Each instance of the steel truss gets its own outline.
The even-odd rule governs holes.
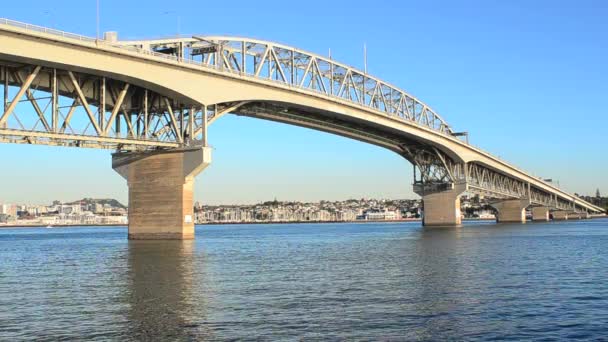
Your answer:
[[[201,145],[206,143],[205,135],[208,123],[245,103],[229,103],[209,106],[181,101],[135,85],[113,79],[36,65],[22,65],[0,62],[0,83],[2,87],[3,110],[0,115],[0,141],[15,143],[56,145],[129,150],[140,149],[174,148],[190,145]]]
[[[403,145],[404,157],[410,161],[414,167],[413,171],[414,181],[414,191],[420,194],[426,194],[450,189],[454,184],[465,183],[465,178],[463,164],[456,162],[451,158],[436,148],[432,147],[415,145],[411,146]]]
[[[529,200],[531,205],[536,206],[545,206],[553,209],[568,210],[584,210],[581,208],[576,208],[574,200],[570,198],[566,199],[553,194],[531,185],[530,183],[513,178],[484,166],[476,163],[467,163],[467,188],[472,192],[477,194],[499,199],[525,199]]]
[[[420,125],[448,135],[455,135],[449,125],[427,105],[405,92],[365,72],[335,61],[329,57],[323,57],[294,48],[264,41],[221,37],[194,37],[131,42],[127,41],[116,42],[115,45],[142,53],[174,58],[192,64],[198,64],[228,73],[268,80],[298,88],[307,90],[377,110],[390,116]]]
[[[435,148],[403,147],[405,151],[404,156],[414,164],[414,191],[421,195],[453,189],[456,184],[464,184],[467,192],[499,200],[519,199],[528,200],[532,206],[545,206],[553,209],[577,211],[585,211],[582,207],[576,205],[576,201],[570,198],[563,198],[533,186],[529,183],[506,175],[478,163],[470,162],[465,164],[453,161],[448,155]]]

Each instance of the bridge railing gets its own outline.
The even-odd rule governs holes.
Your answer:
[[[67,38],[72,39],[89,42],[95,42],[97,39],[86,36],[76,34],[55,29],[30,24],[8,19],[4,18],[0,18],[0,24],[2,24],[21,28],[27,30],[37,31],[38,32],[55,35]]]

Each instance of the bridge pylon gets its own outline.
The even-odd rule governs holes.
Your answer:
[[[544,206],[539,206],[541,207],[533,207],[531,211],[532,213],[532,221],[537,221],[542,222],[540,221],[545,221],[545,222],[550,220],[550,210],[549,208]]]
[[[530,199],[511,199],[498,202],[491,204],[497,211],[497,223],[526,223],[526,215],[525,210],[530,204]]]
[[[128,232],[128,239],[170,239],[185,240],[194,238],[193,186],[195,176],[204,170],[211,162],[211,147],[206,147],[140,152],[118,152],[112,155],[112,168],[126,179],[129,187]]]
[[[558,211],[553,211],[552,216],[553,214],[553,220],[558,221],[564,220],[568,220],[570,218],[569,216],[569,212],[565,210],[556,210]]]
[[[435,191],[427,191],[422,187],[415,187],[414,191],[422,197],[423,209],[423,217],[422,222],[423,226],[436,227],[453,227],[460,226],[462,222],[462,217],[460,207],[460,196],[466,189],[466,184],[458,184],[450,183],[446,189]]]

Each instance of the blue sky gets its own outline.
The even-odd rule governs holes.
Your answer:
[[[608,111],[604,102],[608,97],[608,1],[368,1],[215,1],[146,1],[145,6],[135,1],[101,0],[101,31],[117,30],[120,38],[140,38],[173,35],[179,30],[182,34],[226,34],[247,36],[276,41],[322,54],[331,49],[333,58],[352,65],[363,67],[362,45],[367,42],[369,72],[408,91],[430,105],[458,131],[469,131],[472,143],[534,174],[558,180],[563,189],[580,193],[608,192],[606,145],[608,133]],[[215,147],[213,164],[197,178],[195,198],[204,203],[249,203],[276,198],[283,200],[311,200],[371,197],[412,198],[412,166],[395,154],[377,147],[316,131],[253,119],[228,116],[216,121],[210,128],[210,143]],[[55,199],[70,200],[82,197],[114,197],[125,202],[127,195],[126,183],[110,169],[110,151],[36,146],[0,145],[0,201],[45,203]],[[30,1],[4,3],[0,16],[87,35],[95,36],[95,0]]]

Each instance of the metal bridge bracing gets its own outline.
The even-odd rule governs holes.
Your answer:
[[[265,41],[243,38],[219,37],[195,37],[191,38],[116,42],[120,46],[147,52],[171,54],[176,58],[187,58],[189,63],[195,63],[219,70],[223,72],[249,76],[281,83],[296,88],[305,89],[374,109],[394,117],[413,122],[445,134],[453,134],[451,128],[441,117],[425,104],[404,91],[353,67],[337,62],[330,58],[317,55],[287,46]]]
[[[82,73],[36,65],[8,63],[0,61],[0,81],[2,85],[4,110],[0,116],[0,141],[15,143],[57,145],[128,150],[132,149],[173,148],[203,144],[205,125],[202,113],[207,113],[207,124],[225,113],[234,109],[243,103],[227,103],[209,106],[185,103],[129,83]]]
[[[455,133],[445,120],[425,104],[406,92],[364,72],[332,59],[284,45],[254,39],[199,36],[135,41],[99,40],[0,18],[0,39],[26,39],[33,36],[38,42],[49,42],[51,50],[59,43],[74,52],[93,51],[93,55],[124,57],[120,63],[151,62],[169,72],[163,82],[179,77],[171,70],[193,70],[200,79],[219,76],[200,88],[202,93],[215,90],[216,82],[228,80],[222,91],[229,92],[240,86],[253,84],[253,91],[272,88],[285,92],[275,100],[247,98],[208,102],[179,90],[179,82],[170,87],[143,79],[148,75],[124,76],[77,59],[79,66],[55,60],[40,53],[26,58],[21,55],[21,42],[0,44],[0,81],[3,106],[0,116],[0,142],[55,145],[132,150],[172,149],[193,146],[207,146],[207,127],[223,115],[230,113],[302,126],[353,138],[390,149],[410,161],[414,167],[414,190],[421,195],[449,190],[461,185],[470,193],[498,199],[527,199],[532,206],[544,206],[559,210],[601,212],[601,208],[589,204],[511,166],[459,139],[464,133]],[[302,94],[323,104],[310,105],[283,100],[294,94]],[[19,46],[9,53],[7,46]]]

